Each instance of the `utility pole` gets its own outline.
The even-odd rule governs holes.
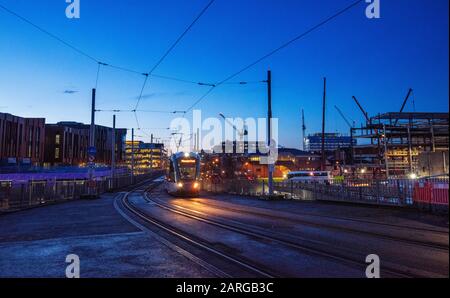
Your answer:
[[[153,169],[153,161],[154,145],[154,136],[155,135],[151,134],[151,143],[150,147],[151,145],[150,152],[150,171],[154,170]]]
[[[383,124],[384,138],[384,153],[385,165],[386,177],[388,180],[390,175],[389,170],[388,153],[388,143],[387,145],[388,139],[386,133],[386,126],[387,125]]]
[[[135,164],[134,153],[134,128],[132,128],[132,134],[131,151],[131,171],[132,181],[132,185],[134,182],[134,168]]]
[[[413,171],[412,151],[412,146],[411,129],[410,124],[407,125],[408,143],[408,154],[409,170],[411,174]]]
[[[111,175],[113,183],[113,189],[115,186],[115,176],[116,158],[116,115],[113,115],[113,120],[112,139],[112,148],[111,168]]]
[[[95,116],[96,102],[95,104],[96,96],[96,90],[94,87],[92,90],[91,117],[90,132],[89,148],[88,151],[88,164],[89,168],[88,173],[89,178],[88,193],[90,195],[94,195],[93,188],[94,179],[95,157],[96,153],[95,146]]]
[[[272,81],[271,71],[269,69],[267,73],[268,96],[268,139],[269,153],[268,153],[270,156],[271,145],[273,145],[272,142],[272,87],[271,89]],[[274,165],[270,159],[268,159],[268,181],[269,195],[272,196],[273,194],[273,179]]]
[[[326,110],[326,76],[324,79],[323,102],[323,106],[322,121],[322,138],[321,151],[322,155],[321,162],[321,170],[324,171],[326,166],[326,162],[325,145],[325,128],[326,114],[325,116]]]
[[[305,143],[306,139],[306,129],[305,120],[304,111],[302,108],[302,139],[303,151],[307,150],[306,149]]]

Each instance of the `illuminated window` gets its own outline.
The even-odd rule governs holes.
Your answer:
[[[56,134],[55,137],[55,144],[58,145],[60,144],[60,134]]]
[[[60,148],[55,148],[55,159],[59,159],[60,155]]]

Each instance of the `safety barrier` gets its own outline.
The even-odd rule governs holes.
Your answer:
[[[290,199],[334,201],[390,206],[407,207],[419,207],[423,209],[444,211],[448,210],[448,186],[449,182],[448,178],[415,180],[409,179],[397,179],[377,180],[369,179],[365,180],[357,179],[359,180],[330,181],[326,183],[291,181],[287,181],[274,183],[274,190],[285,197]],[[250,195],[259,196],[263,194],[267,194],[268,189],[266,184],[262,181],[253,181],[245,179],[227,179],[215,183],[207,181],[203,182],[203,190],[215,193],[227,193],[241,195]]]
[[[415,205],[422,209],[438,210],[443,211],[448,211],[449,203],[449,185],[448,181],[442,180],[425,180],[423,181],[419,181],[415,183],[413,198]]]
[[[135,176],[127,175],[116,176],[114,179],[110,177],[103,177],[90,181],[86,179],[58,180],[26,181],[0,181],[0,212],[19,210],[28,208],[52,203],[72,200],[80,198],[89,194],[99,195],[109,191],[113,191],[124,188],[136,183],[161,175],[160,171]]]

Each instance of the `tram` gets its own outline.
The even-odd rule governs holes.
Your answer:
[[[169,170],[166,176],[165,184],[165,188],[168,193],[172,195],[187,196],[195,196],[199,195],[200,189],[200,156],[196,153],[176,153],[171,156],[169,163]]]

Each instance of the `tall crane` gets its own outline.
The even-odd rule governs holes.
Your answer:
[[[407,102],[413,91],[413,90],[411,87],[408,91],[408,92],[403,102],[399,113],[402,113],[405,107]],[[397,119],[394,124],[394,126],[396,126],[399,120],[400,119]]]
[[[350,122],[345,116],[341,110],[335,105],[334,108],[335,106],[335,108],[343,119],[347,124],[350,128],[354,128],[355,126],[355,121],[353,121],[353,126]]]
[[[371,124],[371,121],[368,115],[368,114],[361,105],[355,96],[352,96],[353,99],[356,103],[360,109],[364,116],[368,124]],[[375,133],[378,135],[378,129],[374,128]]]
[[[306,139],[306,129],[305,120],[304,111],[302,108],[302,133],[303,147],[303,151],[307,150],[306,149],[305,143]]]
[[[245,136],[249,135],[247,129],[245,129],[245,126],[243,130],[239,130],[224,114],[220,113],[218,114],[229,124],[230,124],[239,136],[240,141],[243,141]]]
[[[368,121],[366,122],[370,122],[370,120],[368,114],[363,108],[355,96],[352,96],[353,99],[356,103],[363,114],[365,118]]]

